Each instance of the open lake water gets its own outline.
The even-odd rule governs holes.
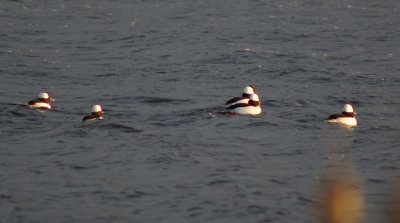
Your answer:
[[[27,222],[172,222],[242,223],[247,222],[313,222],[321,178],[331,167],[345,167],[355,171],[363,191],[365,206],[365,222],[384,222],[386,205],[393,187],[399,180],[400,120],[400,0],[282,0],[241,0],[119,0],[47,1],[25,0],[2,0],[0,6],[0,222],[14,223]],[[241,116],[229,117],[220,114],[226,100],[239,95],[246,84],[252,84],[258,92],[264,112],[258,117]],[[340,112],[347,101],[354,103],[359,125],[355,128],[345,128],[322,121],[331,114]],[[55,98],[54,110],[41,113],[19,105],[35,98],[42,91],[49,91]],[[97,103],[103,106],[105,113],[104,121],[81,123],[82,117],[90,112],[92,105]]]

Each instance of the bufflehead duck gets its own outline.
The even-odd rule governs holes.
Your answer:
[[[242,96],[243,97],[235,97],[227,101],[225,105],[226,105],[226,107],[232,106],[232,105],[240,103],[248,103],[250,96],[256,93],[256,92],[253,86],[249,85],[248,85],[243,89]]]
[[[227,109],[231,112],[242,115],[257,115],[261,113],[262,111],[260,104],[259,98],[257,94],[254,94],[250,96],[248,103],[239,103],[229,106]]]
[[[28,102],[27,106],[30,108],[45,109],[46,109],[50,110],[51,108],[50,101],[54,101],[54,100],[47,92],[43,92],[39,94],[37,99],[32,100]]]
[[[349,104],[345,104],[343,109],[344,111],[340,114],[334,114],[328,117],[327,121],[331,123],[338,123],[343,124],[349,126],[355,126],[357,125],[357,121],[355,117],[356,113],[354,111],[353,106]]]
[[[102,109],[100,105],[95,105],[92,107],[92,111],[90,115],[85,116],[82,120],[82,121],[95,120],[99,120],[103,119],[104,111],[103,113]]]

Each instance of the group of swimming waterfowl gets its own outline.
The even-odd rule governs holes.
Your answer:
[[[260,103],[259,98],[253,86],[247,85],[243,90],[241,97],[236,97],[231,99],[226,102],[226,107],[227,113],[233,114],[244,115],[258,115],[262,113],[262,109]],[[357,121],[355,117],[355,113],[352,105],[347,103],[344,106],[343,112],[339,114],[334,114],[328,117],[326,120],[331,123],[337,123],[342,124],[348,126],[357,126]],[[47,92],[43,92],[39,94],[37,99],[32,100],[28,102],[27,107],[46,110],[51,110],[50,100],[51,102],[53,99]],[[93,105],[91,114],[83,117],[82,121],[96,120],[103,119],[104,113],[100,105]]]
[[[226,102],[227,107],[225,108],[230,112],[237,114],[244,115],[256,115],[261,114],[262,111],[260,103],[259,98],[253,86],[247,85],[243,90],[242,97],[236,97],[231,99]],[[344,106],[343,112],[339,114],[334,114],[329,116],[326,120],[331,123],[337,123],[342,124],[348,126],[357,126],[357,121],[355,115],[354,109],[352,105],[347,103]]]
[[[43,92],[38,95],[38,98],[33,100],[29,101],[27,105],[29,108],[33,108],[43,110],[51,110],[52,108],[50,104],[50,101],[54,101],[54,97],[53,99],[47,92]],[[83,117],[82,121],[94,120],[98,120],[103,119],[104,113],[100,105],[95,105],[92,107],[92,111],[90,115],[85,115],[87,116]]]

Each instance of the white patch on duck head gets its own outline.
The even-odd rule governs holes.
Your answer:
[[[345,104],[343,108],[343,111],[347,113],[353,113],[354,111],[353,106],[349,104]]]
[[[92,107],[92,111],[93,113],[97,112],[101,112],[102,110],[102,109],[100,105],[95,105]]]
[[[257,94],[253,94],[252,96],[251,94],[250,100],[254,101],[259,102],[259,98]]]
[[[243,93],[253,95],[251,94],[255,94],[255,91],[253,87],[249,85],[248,85],[243,89]]]
[[[38,96],[38,98],[43,99],[49,99],[50,97],[48,93],[46,92],[41,92]]]

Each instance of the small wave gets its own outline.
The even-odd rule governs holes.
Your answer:
[[[201,108],[197,108],[189,110],[179,111],[175,111],[155,116],[152,116],[147,120],[151,123],[155,124],[155,125],[164,127],[171,126],[178,126],[201,120],[214,118],[221,110],[222,112],[222,107],[217,107]]]
[[[132,35],[120,38],[105,39],[105,40],[101,39],[97,42],[100,44],[109,43],[117,42],[121,42],[129,44],[136,43],[137,41],[146,37],[146,35],[142,34],[138,34],[140,35]]]
[[[314,204],[315,202],[314,200],[308,197],[302,195],[298,195],[298,199],[301,203],[306,204]]]
[[[273,183],[275,183],[281,185],[287,185],[287,182],[281,180],[273,179],[268,180]]]
[[[288,105],[289,104],[284,101],[280,100],[269,99],[267,100],[263,100],[261,104],[262,108],[264,106],[269,108],[272,107],[287,107]]]
[[[368,179],[367,182],[372,183],[380,183],[378,184],[383,183],[388,182],[386,180],[378,179]]]
[[[372,126],[367,130],[372,131],[386,131],[384,132],[396,131],[397,129],[387,125],[381,125],[379,126]]]
[[[146,196],[150,196],[154,195],[154,194],[146,192],[140,191],[136,191],[132,192],[126,193],[126,197],[131,198],[140,198]]]
[[[267,212],[267,208],[259,205],[251,204],[253,205],[248,205],[247,208],[248,212],[254,214],[265,214]]]
[[[188,16],[172,16],[170,17],[169,18],[169,19],[176,20],[183,20],[188,18]]]
[[[223,184],[228,184],[232,182],[229,180],[225,180],[219,179],[217,180],[213,180],[207,183],[207,186],[219,186]]]
[[[131,133],[135,133],[142,132],[142,130],[140,130],[125,124],[115,123],[105,121],[97,121],[95,122],[87,122],[83,123],[80,127],[86,129],[90,129],[113,130],[117,130],[123,132]]]
[[[301,150],[296,150],[289,152],[275,153],[271,154],[273,153],[267,153],[261,154],[264,156],[282,156],[284,157],[289,156],[293,156],[302,155],[305,153]]]
[[[73,169],[79,171],[87,170],[91,169],[98,168],[98,166],[92,165],[85,166],[81,165],[71,165],[73,166],[69,166]]]
[[[87,122],[80,124],[67,124],[55,127],[44,129],[34,132],[31,131],[26,137],[33,138],[47,138],[51,137],[52,138],[61,136],[65,137],[67,136],[75,138],[84,138],[94,133],[104,133],[107,135],[113,132],[137,133],[142,132],[142,131],[128,125],[116,123],[112,123],[100,121],[94,122]]]
[[[248,126],[279,126],[279,124],[274,123],[267,121],[261,121],[257,122],[253,122],[246,125]]]
[[[97,74],[94,76],[99,77],[110,77],[117,76],[120,74],[116,73],[107,73],[103,74]]]
[[[171,104],[181,104],[190,102],[192,100],[186,99],[182,99],[170,98],[152,97],[137,97],[136,100],[143,103],[154,104],[166,104],[164,103]]]

